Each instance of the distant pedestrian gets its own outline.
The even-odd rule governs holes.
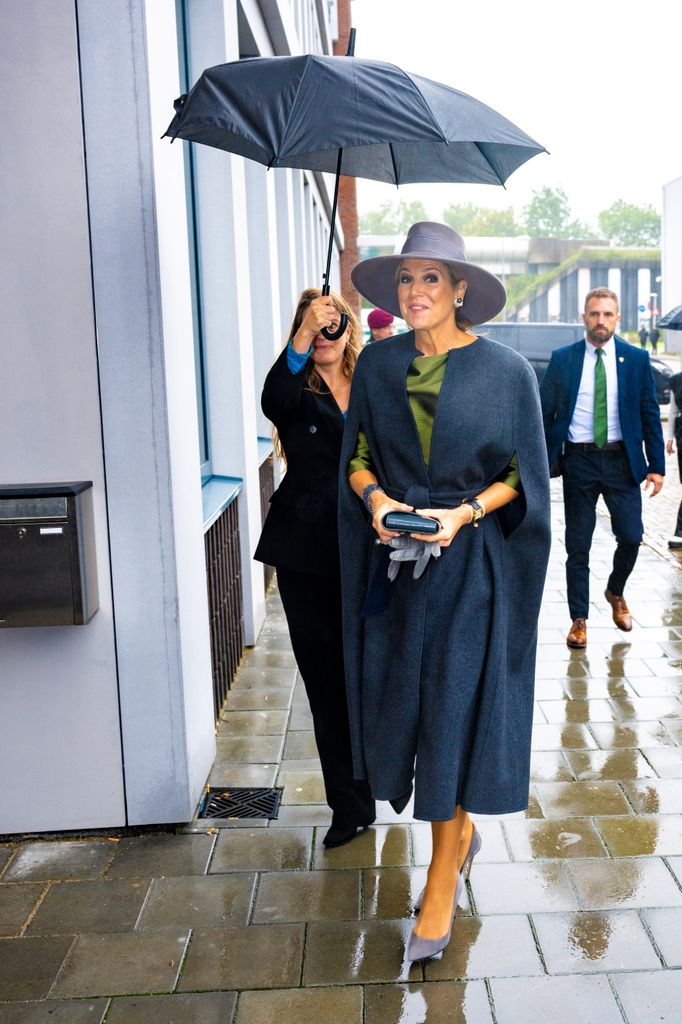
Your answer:
[[[652,497],[662,489],[665,470],[665,453],[654,379],[648,355],[614,336],[619,317],[618,297],[606,287],[589,291],[584,308],[585,339],[554,351],[540,389],[551,475],[563,475],[567,588],[572,625],[566,639],[569,647],[584,648],[587,643],[587,622],[589,606],[589,556],[596,519],[596,506],[600,493],[605,499],[617,545],[605,595],[618,628],[629,632],[633,621],[622,592],[635,564],[643,533],[640,483],[646,478],[645,489],[650,487]]]
[[[368,343],[385,339],[394,335],[394,316],[388,312],[379,308],[375,308],[369,313],[367,321],[370,332],[370,336]]]
[[[682,482],[682,372],[678,372],[670,378],[670,389],[671,393],[667,427],[666,451],[670,455],[677,452],[678,467],[680,479]],[[668,547],[672,549],[682,549],[682,500],[678,509],[675,533],[668,541]]]
[[[639,339],[640,345],[642,349],[646,349],[647,341],[649,336],[646,328],[643,323],[639,331]]]
[[[660,331],[655,325],[649,333],[649,338],[651,345],[652,354],[656,355],[658,342],[660,338]]]

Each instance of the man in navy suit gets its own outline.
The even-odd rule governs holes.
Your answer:
[[[540,388],[546,441],[552,476],[563,475],[567,588],[572,625],[566,640],[569,647],[586,647],[589,600],[589,555],[596,518],[596,503],[601,493],[608,508],[617,545],[605,595],[612,608],[614,622],[621,630],[630,631],[633,622],[623,595],[627,580],[635,564],[643,533],[640,483],[644,480],[652,498],[662,488],[665,469],[664,445],[653,376],[648,354],[614,335],[620,314],[617,295],[606,288],[595,288],[586,295],[583,317],[586,339],[554,351]]]

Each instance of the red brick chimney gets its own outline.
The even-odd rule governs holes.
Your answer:
[[[356,179],[342,175],[340,181],[338,205],[338,212],[344,235],[345,247],[341,254],[340,265],[341,293],[359,317],[361,298],[351,282],[350,275],[352,269],[359,260],[358,243],[359,221],[357,207]],[[351,20],[351,0],[338,0],[338,39],[334,42],[333,51],[335,55],[345,55],[347,51]]]

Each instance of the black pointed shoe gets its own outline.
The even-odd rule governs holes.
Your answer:
[[[334,848],[347,844],[368,828],[373,823],[375,819],[364,824],[356,825],[340,824],[333,821],[323,839],[323,845],[328,848]]]

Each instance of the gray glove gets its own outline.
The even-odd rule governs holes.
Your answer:
[[[388,543],[392,550],[389,556],[390,562],[388,569],[388,578],[392,581],[396,578],[402,562],[414,561],[415,565],[412,574],[414,579],[418,579],[423,574],[430,559],[440,557],[441,552],[440,545],[436,542],[428,542],[416,540],[405,533],[390,539]]]

